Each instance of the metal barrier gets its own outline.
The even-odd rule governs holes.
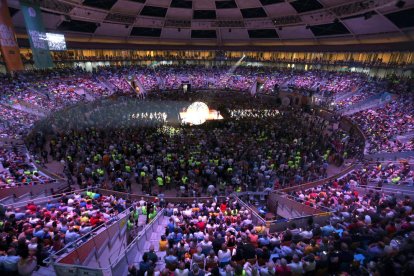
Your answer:
[[[243,207],[249,211],[250,212],[253,225],[266,225],[266,220],[259,215],[256,211],[247,204],[240,199],[236,194],[231,195],[234,197],[241,207]]]
[[[355,169],[356,165],[354,162],[353,164],[352,164],[342,171],[330,177],[316,181],[310,182],[303,184],[295,186],[285,188],[277,190],[277,192],[283,192],[287,193],[293,191],[304,189],[307,189],[315,187],[319,185],[322,185],[334,180],[338,179],[346,175]]]
[[[292,223],[295,223],[297,228],[306,228],[309,224],[310,220],[312,220],[312,222],[322,226],[326,224],[326,222],[330,219],[331,215],[331,213],[320,213],[318,214],[305,216],[293,218],[291,219],[281,219],[270,222],[269,231],[269,233],[273,233],[285,231]]]
[[[143,251],[145,242],[150,239],[151,235],[162,222],[164,215],[164,209],[161,209],[153,220],[148,224],[144,228],[138,235],[124,250],[120,250],[119,255],[112,263],[110,260],[108,266],[101,266],[99,258],[107,246],[114,246],[117,238],[122,236],[126,238],[126,223],[128,218],[129,212],[116,223],[108,227],[96,235],[95,237],[84,243],[69,254],[58,260],[57,262],[53,262],[53,266],[57,276],[84,275],[93,275],[97,276],[104,275],[127,275],[128,265],[133,264],[138,253]],[[93,268],[87,265],[94,257],[99,267]]]
[[[396,189],[388,187],[376,188],[378,187],[372,186],[359,186],[355,187],[352,187],[352,189],[357,191],[357,192],[361,194],[365,194],[371,191],[384,193],[385,194],[392,194],[398,198],[403,198],[406,196],[410,196],[408,197],[414,198],[414,190],[402,189]]]
[[[100,194],[108,196],[112,195],[118,197],[135,201],[142,199],[149,202],[153,202],[161,197],[134,194],[109,190],[98,188],[97,190]],[[185,203],[190,204],[194,202],[194,201],[201,202],[211,201],[215,198],[211,197],[162,197],[166,203]],[[220,196],[216,198],[220,199],[219,200],[227,198],[223,196]]]
[[[286,219],[291,219],[304,216],[314,215],[326,212],[326,210],[322,210],[311,207],[301,203],[289,198],[287,194],[277,193],[272,193],[269,197],[268,201],[268,205],[271,211],[280,216]]]
[[[75,190],[65,193],[55,194],[48,196],[41,197],[28,200],[24,201],[20,201],[15,203],[8,204],[4,204],[4,208],[10,207],[9,206],[14,208],[26,206],[27,204],[32,202],[35,204],[40,204],[48,202],[50,200],[54,200],[56,201],[60,199],[58,197],[65,195],[69,195],[68,196],[75,194],[73,193],[79,193],[87,191],[92,189],[84,188],[86,189]]]
[[[46,194],[51,193],[52,188],[55,191],[67,186],[69,185],[66,183],[54,181],[49,183],[30,185],[19,186],[10,188],[6,188],[0,189],[0,198],[4,198],[10,196],[14,196],[19,197],[25,194],[30,193],[34,195],[38,194],[42,192],[46,192]]]
[[[84,253],[80,251],[82,251],[90,246],[90,244],[101,244],[101,241],[106,240],[101,238],[104,236],[108,238],[108,240],[112,239],[117,233],[116,229],[117,230],[126,225],[126,220],[131,212],[129,208],[119,214],[115,217],[111,218],[106,224],[103,224],[93,229],[76,240],[68,244],[60,250],[54,253],[48,258],[45,261],[45,263],[59,262],[68,264],[72,264],[76,265],[83,264],[85,260],[82,255]],[[90,250],[86,250],[86,252],[90,252]],[[117,221],[111,224],[115,220]],[[96,248],[101,248],[100,246]]]

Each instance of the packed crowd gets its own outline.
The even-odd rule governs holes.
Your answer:
[[[326,225],[321,227],[312,226],[305,229],[290,229],[292,242],[297,243],[293,250],[297,251],[299,246],[305,253],[307,249],[325,254],[325,260],[328,270],[335,269],[336,272],[344,270],[349,273],[351,268],[355,265],[357,259],[367,269],[366,273],[377,275],[411,275],[414,271],[413,254],[414,244],[413,201],[409,196],[401,197],[372,190],[368,192],[357,189],[355,185],[364,184],[356,173],[338,181],[308,189],[291,192],[291,196],[303,204],[322,209],[330,209],[334,214]],[[393,171],[390,167],[386,171]]]
[[[54,180],[49,177],[39,172],[33,164],[29,159],[26,153],[18,150],[15,146],[11,147],[5,147],[3,144],[0,150],[0,189],[17,187],[22,186],[43,184],[52,182]]]
[[[240,91],[249,92],[257,79],[262,93],[271,93],[275,89],[311,90],[320,95],[338,97],[338,108],[343,109],[362,102],[384,91],[392,93],[392,101],[388,105],[369,108],[352,115],[352,119],[359,124],[366,135],[369,143],[368,152],[373,153],[385,151],[392,152],[414,150],[414,138],[404,136],[413,131],[413,100],[409,93],[412,86],[411,81],[392,78],[388,80],[372,79],[363,74],[340,72],[283,70],[267,67],[252,67],[240,66],[236,68],[191,66],[161,65],[155,63],[147,67],[132,66],[118,67],[101,67],[90,74],[80,69],[59,69],[52,71],[33,71],[12,76],[6,75],[0,76],[2,84],[0,88],[0,137],[21,138],[30,130],[34,122],[51,111],[55,112],[73,104],[104,98],[113,94],[132,94],[132,89],[129,80],[134,80],[144,88],[152,99],[161,98],[165,95],[156,92],[159,88],[163,90],[178,89],[183,81],[189,82],[194,90],[205,89]],[[349,94],[344,98],[340,98],[344,94]],[[27,112],[30,108],[35,112]],[[166,117],[160,114],[156,116]]]
[[[76,192],[52,198],[47,203],[37,204],[30,201],[25,207],[15,208],[9,206],[0,217],[0,272],[4,275],[31,275],[37,266],[44,266],[43,261],[51,255],[56,253],[61,254],[64,247],[80,241],[80,238],[86,237],[90,232],[102,225],[109,225],[126,214],[122,212],[130,208],[134,224],[140,214],[135,212],[151,206],[144,201],[132,202],[112,196],[104,196],[90,191],[80,193]]]
[[[182,196],[206,193],[209,186],[213,193],[232,192],[228,189],[245,190],[262,189],[276,185],[285,186],[298,184],[327,176],[328,164],[341,165],[345,159],[358,153],[363,148],[354,139],[339,129],[332,128],[332,124],[311,113],[292,111],[284,111],[270,118],[260,112],[262,103],[250,100],[250,105],[256,109],[258,115],[251,119],[241,120],[235,118],[222,121],[212,121],[200,126],[181,126],[178,122],[167,131],[159,116],[163,112],[166,120],[176,117],[179,109],[176,102],[145,101],[133,101],[126,97],[94,104],[71,109],[66,113],[59,113],[39,123],[38,131],[28,139],[29,147],[33,153],[49,152],[53,159],[66,162],[65,172],[69,179],[74,178],[80,186],[85,186],[89,183],[108,185],[117,190],[142,191],[146,193],[160,192],[166,188],[177,188]],[[136,114],[131,115],[129,110],[141,110],[145,119]],[[234,103],[234,107],[245,101],[244,105],[249,105],[248,101],[238,98]],[[217,101],[223,100],[215,93],[211,93],[210,98],[219,97]],[[231,108],[232,100],[225,106]]]
[[[414,100],[413,95],[400,95],[384,105],[377,108],[371,108],[355,113],[351,117],[362,129],[366,134],[368,145],[368,149],[369,153],[384,152],[392,152],[409,151],[414,150],[414,139],[408,139],[408,141],[401,141],[398,136],[411,133],[414,131]]]
[[[411,275],[414,271],[413,255],[414,245],[413,201],[406,197],[401,199],[372,192],[362,196],[353,190],[349,189],[346,181],[335,182],[331,184],[293,193],[299,202],[316,207],[326,206],[334,209],[334,215],[320,226],[311,219],[304,228],[297,227],[295,223],[290,223],[285,231],[268,233],[263,224],[253,220],[251,212],[240,207],[237,202],[228,198],[224,201],[167,206],[166,214],[171,216],[164,235],[160,239],[158,246],[150,246],[149,250],[143,254],[142,260],[139,264],[129,267],[129,275],[308,275]]]
[[[412,164],[407,160],[394,161],[396,162],[391,161],[375,162],[364,164],[363,163],[362,167],[354,171],[352,175],[353,176],[350,181],[351,187],[356,186],[366,186],[370,187],[381,188],[385,185],[390,184],[399,186],[400,185],[409,187],[413,186],[414,182],[414,169]]]

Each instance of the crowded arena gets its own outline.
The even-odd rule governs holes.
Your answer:
[[[370,276],[414,275],[414,0],[83,0],[0,0],[0,275],[115,276],[271,276],[365,275]]]

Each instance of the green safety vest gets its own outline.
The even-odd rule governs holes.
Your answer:
[[[129,219],[127,222],[127,230],[131,230],[133,228],[133,224]]]
[[[145,215],[147,214],[147,210],[146,206],[142,206],[142,214]]]
[[[166,176],[165,179],[167,184],[169,184],[171,182],[171,178],[168,176]]]
[[[182,180],[183,184],[187,184],[186,183],[188,179],[188,177],[184,176],[183,176],[181,180]]]
[[[162,177],[161,178],[160,176],[156,178],[157,181],[159,186],[163,186],[164,185]]]
[[[125,168],[126,172],[130,173],[131,171],[131,167],[129,166],[125,166]]]
[[[143,170],[140,174],[141,177],[145,177],[146,174]]]
[[[149,214],[149,219],[151,219],[151,220],[156,217],[157,213],[155,210],[153,212]]]

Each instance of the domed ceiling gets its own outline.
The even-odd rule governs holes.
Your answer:
[[[372,43],[405,42],[414,40],[414,0],[399,1],[387,0],[269,0],[40,0],[40,5],[43,12],[43,21],[48,30],[66,34],[69,40],[84,39],[90,42],[108,40],[129,43],[163,43],[188,45],[193,44],[218,45],[293,45],[334,43]],[[24,34],[24,22],[18,0],[7,0],[18,33]]]

